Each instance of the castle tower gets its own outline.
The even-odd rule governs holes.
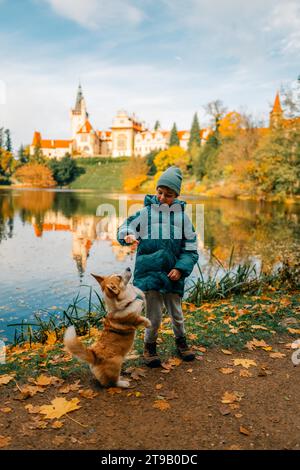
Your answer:
[[[275,100],[272,111],[270,113],[270,127],[272,127],[276,126],[282,122],[283,118],[283,111],[281,105],[279,94],[278,92],[277,92]]]
[[[71,122],[72,138],[74,139],[78,131],[85,123],[88,118],[88,114],[87,112],[85,100],[83,95],[82,90],[81,84],[79,84],[76,100],[75,107],[71,110],[70,114]]]

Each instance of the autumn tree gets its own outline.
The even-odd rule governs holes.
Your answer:
[[[5,137],[5,142],[4,146],[5,148],[8,152],[12,152],[12,144],[10,131],[11,130],[7,129],[4,131]]]
[[[77,162],[67,153],[63,158],[59,159],[54,158],[54,159],[49,160],[48,165],[52,172],[54,180],[61,186],[69,184],[76,179],[76,177],[80,175],[85,169],[78,167]]]
[[[221,120],[224,116],[226,112],[226,108],[221,100],[217,99],[219,100],[212,101],[206,104],[204,107],[206,113],[209,117],[210,119],[210,123],[214,131],[218,131],[219,125]]]
[[[156,131],[160,129],[161,127],[159,120],[156,120],[154,127],[155,132]]]
[[[54,187],[56,184],[51,171],[47,166],[41,164],[35,163],[29,163],[22,166],[17,169],[14,175],[17,180],[21,183],[26,186],[33,187],[38,187],[43,188]]]
[[[196,147],[200,147],[201,143],[200,134],[200,127],[197,113],[195,113],[193,119],[191,128],[190,132],[190,136],[188,144],[188,150],[190,151],[193,146]]]
[[[179,167],[183,172],[186,172],[188,167],[189,161],[189,156],[187,152],[182,148],[178,146],[172,146],[165,150],[158,153],[154,159],[154,163],[157,169],[157,174],[161,174],[164,171],[170,166],[174,165]]]
[[[172,128],[171,130],[169,144],[170,147],[175,146],[179,146],[180,144],[176,123],[174,123]]]

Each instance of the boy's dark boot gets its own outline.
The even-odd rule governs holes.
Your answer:
[[[156,351],[156,342],[152,342],[154,343],[145,343],[144,346],[144,351],[143,356],[145,365],[151,368],[155,368],[160,366],[161,365],[161,361]]]
[[[177,349],[177,351],[179,355],[183,360],[184,361],[191,361],[195,359],[195,355],[192,351],[188,346],[187,343],[186,338],[185,336],[181,336],[183,337],[175,338]]]

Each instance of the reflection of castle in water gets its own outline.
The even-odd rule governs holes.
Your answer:
[[[43,222],[40,224],[34,215],[32,218],[32,223],[36,237],[42,237],[44,232],[55,231],[72,232],[72,257],[76,263],[79,274],[82,276],[86,269],[87,261],[92,246],[95,241],[109,241],[114,255],[118,261],[124,260],[126,256],[132,252],[130,248],[121,246],[116,240],[116,231],[118,226],[122,221],[115,216],[111,217],[98,217],[91,215],[82,216],[80,215],[69,218],[60,213],[50,211],[45,214]]]

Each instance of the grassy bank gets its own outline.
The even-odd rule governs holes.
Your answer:
[[[83,168],[86,171],[78,177],[74,182],[69,185],[69,189],[89,189],[98,190],[104,192],[119,192],[123,190],[122,173],[127,160],[123,158],[114,159],[112,158],[103,158],[85,159],[81,158],[76,160],[79,167]]]

